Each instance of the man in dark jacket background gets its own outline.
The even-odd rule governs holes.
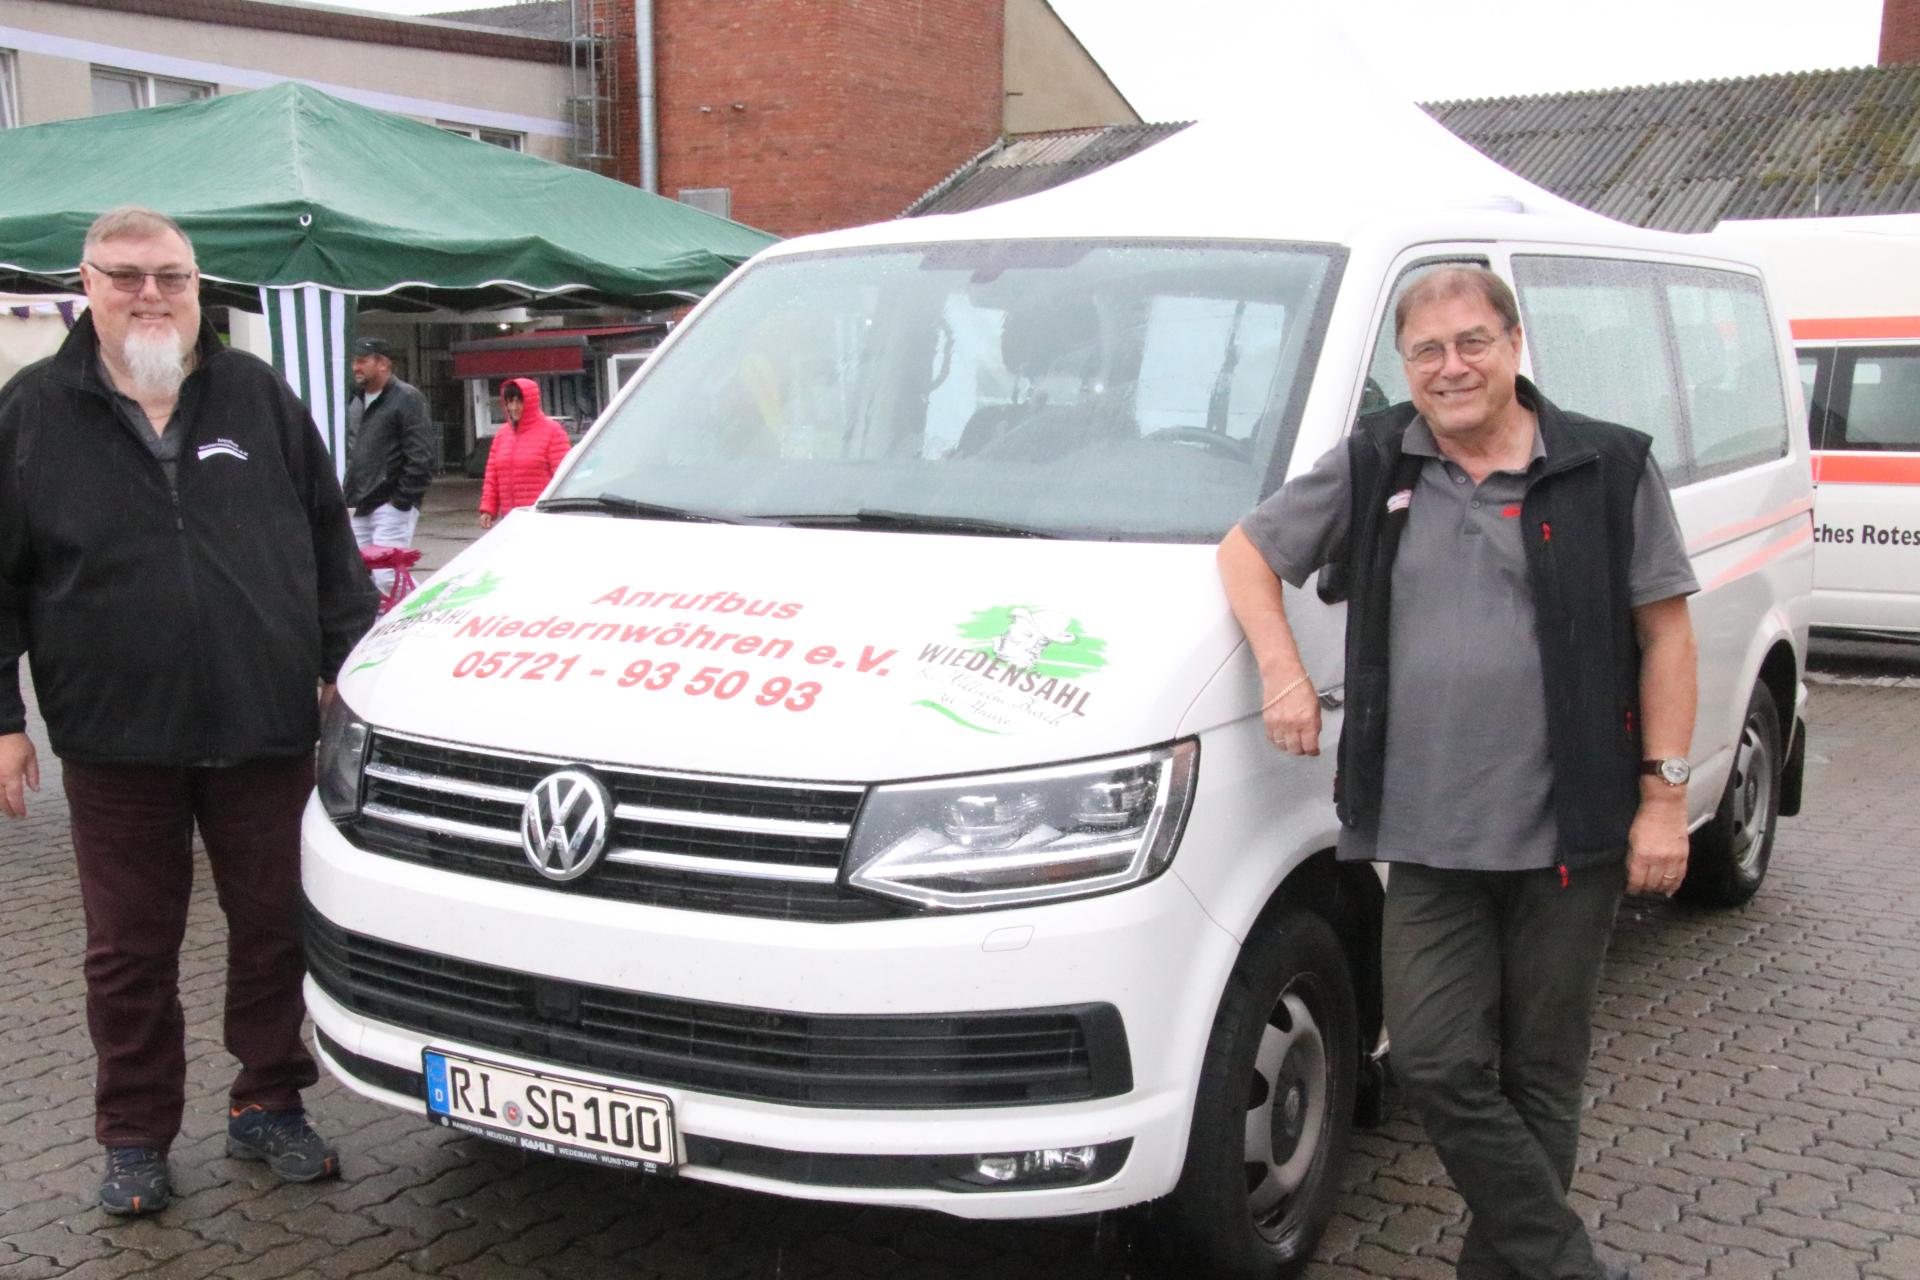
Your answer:
[[[1321,705],[1287,622],[1282,588],[1333,564],[1345,569],[1348,604],[1344,715],[1336,780],[1340,858],[1391,862],[1383,916],[1382,979],[1394,1069],[1472,1215],[1456,1268],[1460,1280],[1616,1280],[1628,1271],[1601,1263],[1566,1195],[1575,1171],[1592,1010],[1621,892],[1673,894],[1688,861],[1686,785],[1696,699],[1695,645],[1686,597],[1699,588],[1646,434],[1561,411],[1518,373],[1522,336],[1513,292],[1486,268],[1447,266],[1416,277],[1399,296],[1393,324],[1413,403],[1364,418],[1351,437],[1261,505],[1221,543],[1222,582],[1261,671],[1267,737],[1289,755],[1318,755]]]
[[[357,390],[347,405],[345,496],[352,513],[352,529],[359,545],[411,548],[422,501],[430,482],[434,450],[433,427],[425,398],[416,387],[393,375],[392,348],[385,339],[367,336],[353,345],[352,372]],[[373,580],[383,591],[391,588],[392,570],[377,570]]]
[[[40,777],[18,681],[18,659],[27,655],[52,749],[61,760],[86,925],[87,1020],[97,1057],[95,1134],[108,1153],[99,1202],[112,1214],[150,1214],[172,1195],[166,1156],[184,1112],[185,1058],[178,975],[192,879],[192,832],[199,829],[229,929],[224,1038],[241,1065],[230,1091],[227,1150],[299,1182],[338,1173],[338,1154],[307,1125],[300,1094],[318,1075],[302,1040],[299,819],[311,786],[320,706],[376,605],[323,441],[299,400],[271,366],[225,346],[200,314],[194,250],[176,224],[155,212],[127,207],[100,216],[86,237],[81,273],[90,308],[57,354],[24,370],[0,391],[0,813],[22,818]]]

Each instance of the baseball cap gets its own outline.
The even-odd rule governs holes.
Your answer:
[[[355,341],[351,349],[353,356],[380,356],[390,359],[394,356],[392,346],[387,340],[377,337],[364,337]]]

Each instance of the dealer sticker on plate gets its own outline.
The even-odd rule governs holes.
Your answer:
[[[610,1166],[659,1173],[673,1170],[677,1148],[670,1099],[654,1094],[428,1050],[423,1051],[428,1112],[440,1124],[530,1150]]]

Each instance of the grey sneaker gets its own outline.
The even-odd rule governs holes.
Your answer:
[[[165,1152],[152,1148],[129,1146],[106,1147],[106,1170],[98,1191],[99,1204],[106,1212],[118,1216],[142,1216],[159,1212],[167,1206],[171,1197],[170,1177]]]
[[[274,1173],[287,1182],[309,1182],[339,1174],[338,1152],[308,1125],[303,1109],[267,1110],[255,1104],[230,1110],[226,1150],[230,1157],[265,1162]]]

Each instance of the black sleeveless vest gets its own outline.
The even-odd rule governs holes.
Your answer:
[[[1591,866],[1622,858],[1639,800],[1639,647],[1631,616],[1628,576],[1633,543],[1632,507],[1652,440],[1643,433],[1559,410],[1522,377],[1517,395],[1537,415],[1546,458],[1528,479],[1521,515],[1546,692],[1552,795],[1562,865]],[[1402,453],[1402,439],[1416,412],[1408,403],[1359,419],[1348,443],[1352,468],[1352,510],[1347,559],[1322,571],[1320,593],[1328,602],[1349,599],[1346,645],[1346,712],[1338,748],[1335,801],[1343,825],[1377,831],[1385,772],[1391,582],[1395,555],[1408,519],[1406,504],[1387,509],[1391,496],[1413,487],[1426,458]]]

